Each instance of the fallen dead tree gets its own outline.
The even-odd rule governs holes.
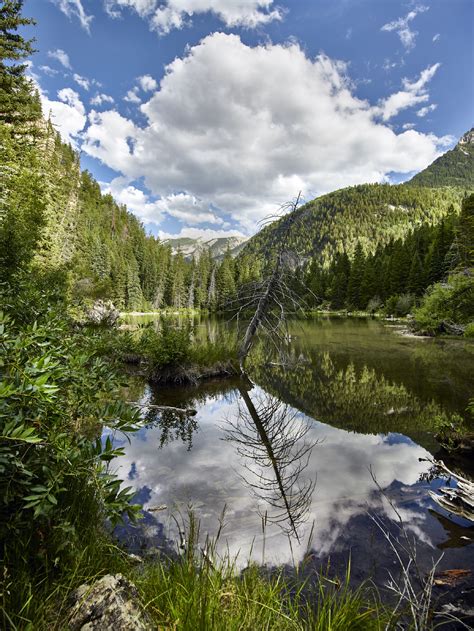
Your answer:
[[[442,461],[428,460],[441,473],[447,474],[448,477],[456,481],[457,485],[456,487],[445,486],[440,488],[437,492],[430,490],[429,495],[438,505],[450,513],[468,520],[474,524],[474,482],[471,481],[450,470]]]

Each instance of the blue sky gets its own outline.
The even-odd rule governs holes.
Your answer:
[[[38,51],[29,70],[40,87],[45,115],[50,114],[62,137],[81,151],[82,166],[92,172],[103,188],[129,207],[154,234],[209,237],[227,234],[252,234],[260,220],[301,190],[306,199],[348,185],[369,181],[403,181],[445,151],[473,124],[474,86],[473,78],[474,4],[471,0],[435,0],[431,2],[401,2],[394,0],[149,0],[26,0],[24,12],[39,22],[33,30]]]

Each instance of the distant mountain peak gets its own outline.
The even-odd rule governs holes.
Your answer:
[[[185,237],[179,238],[172,238],[164,240],[163,243],[171,246],[173,254],[181,253],[186,259],[199,258],[200,254],[205,250],[209,250],[213,259],[218,259],[222,258],[228,249],[233,257],[235,257],[249,238],[234,235],[227,237],[217,237],[206,240],[202,237],[194,238]]]
[[[458,144],[462,145],[467,144],[474,144],[474,127],[473,127],[463,135],[460,139]]]

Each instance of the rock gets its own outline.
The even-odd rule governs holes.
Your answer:
[[[107,326],[114,326],[120,316],[120,312],[115,307],[112,301],[97,300],[94,304],[86,313],[86,320],[88,324]]]
[[[449,321],[445,320],[441,322],[440,328],[441,332],[444,332],[451,335],[463,335],[464,333],[465,327],[461,325],[455,324]]]
[[[84,584],[74,591],[70,598],[72,605],[68,618],[69,630],[74,631],[148,631],[152,628],[147,616],[139,600],[137,588],[121,574],[116,575],[107,575],[92,585]]]

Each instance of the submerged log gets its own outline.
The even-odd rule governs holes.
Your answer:
[[[458,335],[460,336],[464,334],[465,328],[464,326],[452,323],[452,322],[445,320],[440,325],[441,332],[444,332],[450,335]]]
[[[429,495],[437,504],[450,513],[468,520],[474,524],[474,482],[471,481],[453,472],[441,461],[430,460],[435,467],[447,474],[457,482],[457,487],[442,487],[437,492],[429,490]]]
[[[184,415],[193,416],[197,415],[197,410],[192,408],[180,408],[172,406],[167,406],[150,404],[146,403],[142,404],[137,402],[127,402],[131,405],[138,407],[148,408],[160,411],[167,412],[171,412]]]

